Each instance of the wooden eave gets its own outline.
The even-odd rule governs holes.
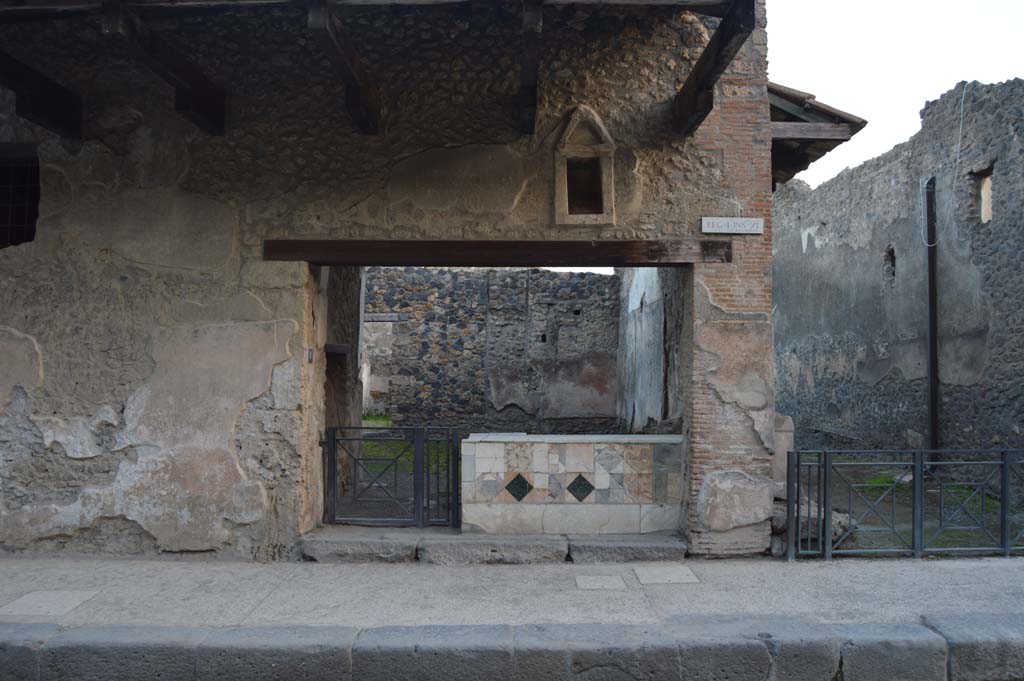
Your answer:
[[[770,82],[768,89],[772,126],[772,162],[773,184],[785,183],[807,168],[815,161],[850,139],[867,125],[867,120],[819,102],[812,94]]]

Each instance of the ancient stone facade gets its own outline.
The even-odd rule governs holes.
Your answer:
[[[924,183],[933,176],[936,181],[940,411],[940,446],[947,448],[1024,447],[1024,394],[1019,387],[1024,370],[1024,274],[1019,265],[1019,246],[1024,243],[1024,209],[1019,199],[1024,191],[1024,80],[995,85],[963,83],[923,109],[921,131],[905,143],[813,190],[798,181],[780,188],[775,198],[775,338],[780,412],[794,417],[796,447],[877,448],[919,448],[927,445],[927,274],[924,217]],[[962,104],[964,130],[957,161]]]
[[[36,143],[42,168],[40,217],[35,241],[0,251],[0,544],[11,550],[71,549],[116,552],[215,552],[263,559],[294,556],[297,539],[322,518],[322,467],[329,279],[314,267],[263,261],[263,241],[268,238],[381,239],[666,239],[698,235],[702,215],[764,217],[765,234],[733,238],[732,261],[686,267],[685,305],[691,310],[693,347],[685,404],[690,440],[690,545],[696,553],[751,552],[769,543],[755,513],[721,514],[715,506],[728,475],[766,476],[772,443],[770,128],[766,95],[766,39],[764,5],[758,3],[758,28],[717,86],[714,111],[691,137],[672,131],[671,103],[717,22],[674,7],[546,6],[536,135],[518,133],[516,110],[521,38],[520,2],[404,8],[346,7],[340,18],[385,98],[385,134],[359,134],[343,106],[344,86],[309,34],[302,7],[256,7],[148,16],[151,28],[230,92],[228,134],[209,138],[175,111],[172,91],[121,44],[102,37],[92,14],[0,24],[2,49],[86,96],[85,142],[66,142],[15,115],[14,96],[0,91],[0,143]],[[609,224],[561,225],[554,223],[554,148],[570,116],[582,104],[597,113],[614,144],[615,219]]]
[[[365,341],[369,371],[363,372],[370,385],[374,409],[386,413],[396,425],[426,425],[456,428],[464,432],[616,432],[618,427],[616,408],[619,277],[612,275],[526,270],[406,268],[372,268],[367,271]]]

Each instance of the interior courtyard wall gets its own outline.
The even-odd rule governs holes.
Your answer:
[[[462,432],[604,433],[619,430],[615,405],[617,389],[616,357],[619,277],[594,273],[504,269],[371,268],[367,271],[365,336],[369,345],[366,376],[376,390],[371,392],[375,410],[387,414],[395,425],[426,425],[457,428]]]
[[[961,84],[922,110],[922,130],[907,142],[813,190],[797,181],[779,189],[775,205],[776,356],[780,412],[793,416],[797,448],[921,448],[927,446],[927,270],[924,231],[924,182],[936,177],[940,419],[940,446],[950,448],[1024,447],[1024,396],[1019,387],[1024,368],[1024,309],[1020,304],[1024,280],[1017,253],[1024,240],[1024,214],[1019,198],[1024,188],[1024,126],[1020,114],[1024,101],[1024,81],[1016,80],[997,85]],[[980,204],[980,178],[990,173],[993,191],[992,220],[984,223]],[[963,134],[960,139],[961,102],[963,106]]]
[[[307,31],[303,12],[295,8],[253,8],[157,17],[152,27],[230,91],[229,133],[209,138],[174,112],[173,93],[119,44],[101,37],[95,17],[82,16],[0,25],[0,40],[11,54],[87,96],[85,143],[66,142],[14,116],[14,95],[0,92],[0,142],[39,142],[43,203],[36,242],[0,250],[0,342],[9,360],[0,367],[0,543],[12,550],[69,548],[113,552],[220,552],[265,558],[295,555],[296,540],[321,517],[319,438],[324,424],[324,312],[321,282],[306,265],[263,262],[264,238],[484,239],[666,239],[699,234],[701,215],[741,215],[766,219],[765,236],[736,238],[731,263],[696,265],[686,296],[693,313],[692,471],[691,544],[695,552],[755,551],[768,539],[754,513],[717,514],[732,479],[761,476],[770,447],[771,371],[770,173],[764,6],[758,3],[758,28],[716,90],[716,109],[692,138],[674,133],[669,115],[673,98],[713,30],[716,21],[667,7],[548,6],[546,11],[536,135],[524,137],[516,129],[521,44],[519,2],[401,9],[347,8],[342,19],[369,71],[384,89],[386,134],[366,137],[355,130],[343,106],[343,85]],[[554,225],[552,149],[572,109],[585,104],[598,113],[614,142],[616,223],[601,226]]]

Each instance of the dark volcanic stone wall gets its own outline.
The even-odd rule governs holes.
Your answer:
[[[997,85],[968,84],[965,98],[962,84],[924,109],[922,130],[907,142],[880,157],[844,173],[813,191],[799,181],[783,187],[775,194],[775,339],[779,412],[794,417],[797,447],[918,447],[927,443],[926,254],[923,238],[923,183],[933,175],[937,181],[939,326],[940,332],[940,447],[1024,447],[1024,270],[1020,265],[1024,225],[1024,81],[1016,80]],[[979,206],[980,176],[992,171],[993,220],[983,223]],[[962,98],[964,102],[964,127],[959,168],[956,159]]]
[[[375,409],[386,412],[396,424],[448,426],[476,432],[599,433],[616,431],[616,356],[618,337],[619,277],[588,273],[563,273],[538,270],[395,268],[369,268],[366,282],[367,348]],[[399,315],[399,321],[370,321],[389,312]]]

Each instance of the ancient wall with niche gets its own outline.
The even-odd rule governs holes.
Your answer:
[[[793,416],[797,448],[919,448],[927,446],[927,257],[924,236],[923,182],[935,176],[938,232],[937,264],[941,446],[952,448],[1024,447],[1020,424],[1024,414],[1024,400],[1018,386],[1024,367],[1020,300],[1024,285],[1016,248],[1024,238],[1024,216],[1018,198],[1024,188],[1024,152],[1019,111],[1024,100],[1024,81],[1016,80],[997,85],[961,84],[922,110],[922,130],[907,142],[813,190],[798,181],[784,186],[776,194],[775,340],[780,412]],[[982,204],[984,177],[991,177],[991,220]],[[962,101],[964,114],[963,139],[959,140]],[[959,167],[955,155],[961,141]]]
[[[35,242],[0,250],[0,345],[6,358],[0,369],[0,544],[11,550],[71,549],[116,552],[218,552],[262,558],[293,556],[297,538],[321,517],[319,437],[324,425],[325,323],[322,283],[304,264],[266,263],[261,252],[264,238],[651,239],[696,235],[701,215],[756,215],[768,221],[765,237],[736,239],[731,263],[695,265],[687,298],[694,312],[695,346],[691,408],[692,496],[715,489],[714,473],[729,469],[757,476],[768,458],[761,413],[771,409],[770,386],[754,407],[747,386],[771,375],[770,183],[764,6],[758,5],[759,26],[717,88],[715,111],[691,138],[673,133],[670,112],[673,97],[710,36],[715,20],[668,7],[548,6],[545,14],[537,132],[532,138],[517,132],[518,61],[522,48],[520,2],[405,8],[347,8],[342,19],[368,69],[385,90],[385,135],[358,134],[343,106],[343,86],[307,31],[304,12],[294,7],[161,16],[152,27],[231,92],[229,133],[209,138],[174,111],[173,92],[117,43],[103,39],[93,15],[0,25],[0,41],[13,56],[86,95],[86,141],[68,144],[15,116],[13,95],[0,91],[0,142],[38,142],[42,171],[42,210]],[[615,223],[598,225],[555,225],[553,205],[554,147],[571,112],[583,103],[597,113],[614,142]],[[724,523],[691,510],[691,540],[695,552],[751,551],[767,544],[739,515]]]
[[[616,358],[619,278],[613,275],[508,269],[370,268],[367,273],[365,339],[368,369],[363,372],[370,385],[373,409],[387,414],[396,425],[432,425],[457,428],[465,432],[600,433],[617,432],[616,396],[617,388]]]

